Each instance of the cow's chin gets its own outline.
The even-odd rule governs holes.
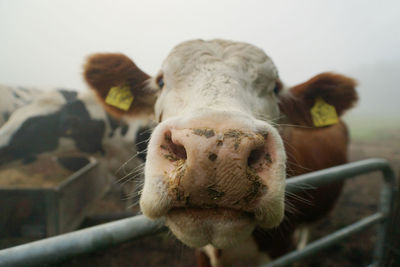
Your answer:
[[[166,224],[175,236],[184,243],[191,247],[202,247],[208,244],[211,244],[218,248],[228,248],[245,240],[250,236],[256,225],[254,218],[252,214],[231,209],[221,208],[175,208],[170,210],[166,216]]]

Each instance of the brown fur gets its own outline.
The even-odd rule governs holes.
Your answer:
[[[200,267],[211,267],[210,259],[209,258],[205,252],[204,252],[200,249],[196,249],[195,254],[196,252],[196,256],[197,266]]]
[[[287,165],[287,176],[290,177],[339,165],[347,162],[347,155],[348,135],[346,125],[342,122],[329,127],[308,129],[303,128],[285,127],[281,130],[281,135],[284,141],[286,152],[288,156]],[[293,241],[293,235],[295,230],[298,225],[308,223],[312,223],[325,216],[331,211],[343,187],[343,182],[329,183],[329,185],[307,190],[297,193],[295,197],[291,195],[286,195],[286,204],[285,217],[283,221],[277,229],[268,230],[258,229],[254,230],[253,236],[262,251],[267,251],[272,258],[278,257],[286,253],[295,248]]]
[[[349,140],[347,128],[343,121],[337,124],[329,127],[309,129],[289,127],[283,130],[282,137],[284,141],[287,155],[287,177],[290,177],[342,164],[347,163],[347,151]],[[292,221],[307,222],[316,220],[324,216],[332,207],[342,188],[342,183],[334,184],[332,183],[327,186],[320,187],[316,190],[307,190],[296,195],[319,204],[310,205],[289,196],[287,201],[291,202],[291,206],[295,207],[298,214],[306,214],[306,216],[301,216],[292,219]]]
[[[280,108],[289,124],[308,126],[311,128],[305,128],[289,126],[280,127],[280,133],[284,143],[287,156],[287,177],[290,177],[346,163],[347,159],[347,150],[349,139],[347,128],[343,121],[331,126],[320,128],[313,127],[310,111],[315,102],[315,97],[321,97],[328,103],[334,106],[339,116],[354,105],[358,98],[355,89],[356,84],[354,80],[345,76],[331,73],[321,73],[308,81],[290,89],[289,94],[281,97]],[[253,236],[261,251],[265,251],[274,259],[294,249],[293,236],[297,225],[314,222],[328,214],[333,207],[343,187],[343,182],[337,182],[314,189],[305,190],[295,196],[286,195],[285,218],[277,229],[265,230],[258,228],[253,232]]]
[[[347,110],[351,108],[359,98],[355,90],[356,82],[352,79],[343,75],[331,73],[322,73],[303,83],[291,88],[288,93],[281,96],[279,106],[286,119],[285,123],[307,126],[313,127],[310,111],[314,104],[317,97],[321,97],[329,104],[334,106],[339,117]]]
[[[147,85],[148,81],[150,77],[136,66],[133,61],[123,54],[103,53],[91,55],[88,59],[84,67],[84,77],[89,86],[95,91],[102,104],[104,105],[107,111],[118,117],[125,115],[129,115],[152,114],[156,97],[156,92]],[[105,99],[111,87],[118,86],[122,86],[126,84],[130,86],[130,89],[134,97],[133,103],[128,111],[124,111],[105,103]]]

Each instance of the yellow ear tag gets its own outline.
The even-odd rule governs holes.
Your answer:
[[[106,103],[110,105],[118,108],[122,110],[127,111],[130,107],[134,99],[134,97],[132,94],[128,85],[125,85],[121,86],[117,86],[110,88],[110,89],[107,96],[105,100]]]
[[[319,96],[316,100],[315,105],[310,109],[311,113],[313,122],[316,127],[321,127],[335,124],[339,122],[335,107],[327,103],[320,97]]]

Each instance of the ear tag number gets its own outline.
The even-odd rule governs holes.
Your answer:
[[[316,127],[321,127],[335,124],[339,122],[335,107],[327,103],[320,97],[317,97],[314,105],[310,110],[313,122]]]
[[[125,111],[129,110],[130,107],[134,99],[134,97],[132,94],[128,85],[125,85],[121,86],[117,86],[110,88],[110,89],[107,96],[105,100],[106,103],[110,105],[118,108]]]

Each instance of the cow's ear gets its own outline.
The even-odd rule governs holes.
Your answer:
[[[355,89],[357,83],[353,79],[340,74],[328,73],[322,73],[307,81],[291,88],[287,91],[280,94],[280,101],[279,105],[281,112],[287,123],[296,125],[300,125],[314,127],[321,127],[331,125],[337,122],[341,115],[347,110],[354,106],[358,99],[357,93]]]
[[[133,61],[123,54],[115,53],[100,53],[89,56],[84,67],[84,77],[91,89],[95,91],[97,96],[108,112],[118,117],[127,116],[150,115],[154,113],[154,105],[156,100],[158,89],[152,85],[150,76],[145,73],[137,67]]]

